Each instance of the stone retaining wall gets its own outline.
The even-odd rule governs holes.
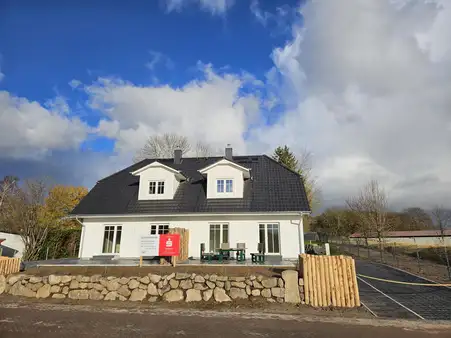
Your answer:
[[[152,302],[160,301],[175,302],[179,301],[194,302],[204,301],[225,302],[230,302],[238,299],[243,300],[265,299],[269,302],[303,303],[303,280],[298,278],[298,271],[288,270],[282,273],[282,278],[257,276],[237,277],[183,273],[174,273],[162,276],[154,274],[150,274],[143,277],[104,277],[100,275],[87,276],[53,275],[42,277],[19,274],[6,277],[0,275],[0,294],[4,293],[19,296],[38,298],[48,298],[84,300],[88,299],[95,300],[147,301]]]

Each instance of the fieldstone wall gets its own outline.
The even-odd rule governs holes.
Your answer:
[[[298,271],[288,270],[282,273],[282,278],[257,276],[237,277],[183,273],[174,273],[162,276],[154,274],[150,274],[143,277],[120,277],[95,275],[91,276],[51,275],[43,277],[19,274],[6,277],[0,275],[0,293],[37,298],[47,298],[83,300],[100,300],[143,301],[154,302],[158,301],[175,302],[182,301],[189,302],[212,301],[220,303],[238,300],[252,300],[260,298],[270,302],[304,303],[303,280],[298,278]]]

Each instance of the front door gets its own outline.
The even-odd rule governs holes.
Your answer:
[[[265,243],[265,252],[268,254],[280,254],[280,237],[279,224],[275,223],[270,223],[268,224],[259,224],[259,237],[260,243]]]

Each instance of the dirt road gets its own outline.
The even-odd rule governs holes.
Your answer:
[[[380,337],[388,338],[449,337],[450,327],[437,324],[426,324],[417,322],[381,321],[366,319],[334,318],[248,312],[225,312],[182,309],[153,308],[151,309],[115,308],[108,307],[104,308],[82,305],[52,304],[29,302],[2,302],[0,306],[0,337],[43,337],[47,338],[56,337],[219,337],[229,338],[250,337]]]

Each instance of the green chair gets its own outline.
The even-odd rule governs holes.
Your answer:
[[[258,253],[251,253],[251,259],[252,263],[264,263],[265,261],[265,248],[264,243],[258,243]]]
[[[208,261],[210,263],[214,257],[214,255],[213,253],[209,253],[205,252],[205,243],[201,243],[200,246],[200,258],[201,262],[206,261]]]
[[[236,257],[238,262],[244,262],[245,260],[245,254],[246,244],[244,243],[237,243],[237,257]]]

